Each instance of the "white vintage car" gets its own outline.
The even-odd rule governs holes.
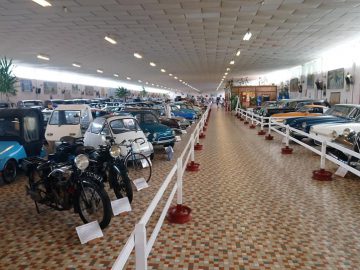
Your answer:
[[[137,151],[152,159],[154,155],[154,151],[153,146],[147,139],[145,135],[141,129],[137,121],[134,117],[130,116],[106,116],[102,117],[97,117],[90,125],[84,136],[84,146],[91,146],[97,149],[101,145],[105,145],[107,140],[106,136],[110,136],[115,139],[115,143],[119,144],[125,140],[134,140],[139,138],[143,139],[144,143],[134,143]],[[124,146],[120,146],[125,153],[127,152],[127,148]]]
[[[318,136],[327,141],[332,141],[336,139],[339,135],[343,135],[348,136],[346,135],[352,131],[359,132],[360,132],[360,121],[354,121],[356,122],[338,123],[327,123],[315,125],[310,128],[310,134]]]
[[[46,128],[45,135],[46,140],[50,143],[54,143],[59,142],[62,137],[66,136],[70,136],[76,138],[84,137],[83,136],[89,125],[93,120],[90,107],[88,105],[78,104],[80,105],[75,104],[73,105],[60,105],[52,112]]]

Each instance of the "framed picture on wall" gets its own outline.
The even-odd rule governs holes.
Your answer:
[[[290,80],[290,92],[296,92],[300,89],[298,88],[299,82],[298,78],[294,78]]]
[[[327,89],[343,89],[344,87],[344,68],[341,68],[339,69],[328,71],[327,82]]]
[[[329,101],[331,105],[335,104],[339,104],[340,102],[341,93],[339,92],[334,92],[330,93],[330,101]]]
[[[44,82],[44,94],[57,94],[57,83],[55,82]]]
[[[30,92],[34,91],[32,89],[32,81],[27,79],[23,79],[19,81],[21,82],[20,83],[22,92]]]
[[[71,92],[74,94],[78,94],[80,91],[79,85],[75,84],[72,84],[72,87]]]
[[[85,95],[91,96],[94,95],[94,87],[90,86],[85,86]]]
[[[307,77],[307,87],[310,89],[314,89],[315,78],[314,74],[308,74]]]

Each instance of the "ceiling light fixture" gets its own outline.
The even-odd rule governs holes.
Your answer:
[[[170,73],[169,76],[173,76],[174,75]]]
[[[251,39],[252,35],[252,34],[249,29],[248,29],[247,33],[244,35],[243,40],[245,41],[249,41]]]
[[[183,82],[181,81],[183,80],[179,79],[180,82]]]
[[[150,83],[146,82],[147,85]]]
[[[233,61],[232,59],[229,64],[232,65],[236,64],[235,63],[234,59]]]
[[[117,74],[113,74],[114,77],[119,77],[119,75]]]
[[[150,66],[156,67],[155,66],[157,65],[153,62],[150,62]]]
[[[126,77],[127,80],[131,80],[131,78],[130,77]]]
[[[43,0],[31,0],[34,2],[42,6],[43,7],[48,7],[53,5],[47,1]]]
[[[177,79],[179,78],[175,76],[174,79],[178,80]]]
[[[161,72],[165,73],[167,71],[165,69],[161,69]]]
[[[44,55],[39,54],[38,53],[37,58],[40,59],[48,61],[51,59],[49,57]]]
[[[224,75],[228,75],[227,71],[226,73],[225,71]]]
[[[240,56],[241,52],[239,48],[236,53],[236,56]]]
[[[138,53],[134,53],[134,57],[140,59],[142,59],[142,55],[141,55]]]
[[[226,71],[230,71],[230,68],[227,68]]]
[[[139,80],[137,81],[140,83],[143,81]]]
[[[97,69],[97,72],[102,74],[103,72],[103,70],[99,69]]]
[[[113,44],[117,44],[117,41],[112,38],[108,36],[105,36],[104,39],[110,43]]]
[[[81,67],[81,65],[77,63],[72,63],[72,66],[79,68]]]

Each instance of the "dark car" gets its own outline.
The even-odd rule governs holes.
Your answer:
[[[266,117],[268,117],[274,114],[279,113],[284,113],[296,111],[299,107],[300,106],[299,104],[303,105],[308,104],[313,104],[314,100],[306,99],[284,99],[279,101],[278,101],[275,106],[271,107],[267,107],[262,111],[262,115]]]
[[[311,127],[318,124],[331,123],[342,123],[351,122],[360,117],[360,105],[346,104],[338,104],[327,110],[323,116],[311,117],[297,117],[288,119],[284,121],[284,124],[307,133],[309,133]],[[298,138],[304,138],[304,136],[297,134],[291,134]]]
[[[120,112],[125,114],[127,113],[133,115],[138,121],[141,128],[147,137],[150,142],[154,145],[161,145],[165,147],[168,146],[174,146],[175,142],[175,133],[172,129],[165,125],[161,124],[158,118],[155,113],[149,110],[135,109],[126,109]]]

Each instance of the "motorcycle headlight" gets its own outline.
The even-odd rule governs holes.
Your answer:
[[[87,156],[83,154],[79,154],[81,155],[76,156],[74,161],[76,166],[79,170],[84,171],[89,165],[89,160]]]
[[[114,158],[116,158],[120,156],[121,154],[121,148],[117,145],[112,145],[109,151],[111,156]]]
[[[353,130],[349,128],[345,128],[343,131],[343,135],[345,138],[349,136],[349,134],[353,132]]]
[[[302,127],[304,130],[307,126],[307,123],[305,122],[302,123]]]
[[[331,132],[333,139],[334,137],[334,139],[338,137],[338,135],[336,131],[334,129],[332,133]]]

